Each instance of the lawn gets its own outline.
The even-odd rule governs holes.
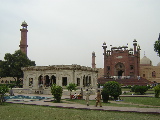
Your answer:
[[[102,103],[103,106],[111,106],[126,107],[139,107],[144,108],[148,107],[146,108],[150,107],[153,108],[159,106],[160,109],[160,98],[148,97],[122,97],[120,98],[124,101],[119,101],[115,102],[114,100],[114,103],[112,99],[112,102],[110,99],[109,103]],[[73,102],[74,104],[74,102],[82,104],[86,104],[86,101],[84,100],[72,100],[68,99],[67,101]],[[95,105],[96,101],[94,100],[90,100],[89,104],[91,105]],[[121,103],[123,104],[118,104]]]
[[[84,110],[70,109],[56,108],[52,107],[36,106],[30,105],[14,104],[6,103],[5,105],[1,105],[0,108],[0,120],[2,119],[3,120],[55,120],[53,119],[62,120],[136,120],[158,120],[160,119],[160,115],[156,114],[144,114],[140,113],[118,112],[113,112],[94,110]]]
[[[122,102],[137,104],[149,105],[154,106],[160,106],[160,98],[150,97],[121,97],[121,99],[125,100]]]

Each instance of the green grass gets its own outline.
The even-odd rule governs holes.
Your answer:
[[[55,120],[53,119],[60,120],[136,120],[159,120],[160,116],[160,115],[148,114],[137,113],[121,112],[113,112],[94,110],[85,110],[69,109],[57,108],[51,107],[35,106],[31,105],[13,104],[7,104],[0,106],[0,120],[2,119],[3,120]]]
[[[104,103],[102,101],[102,106],[111,106],[124,107],[135,107],[144,108],[148,108],[148,106],[142,106],[131,104],[116,104],[119,102],[115,103],[110,103],[112,102]],[[67,100],[74,103],[70,103],[73,104],[75,103],[84,104],[85,106],[86,102],[85,100]],[[94,100],[90,100],[89,103],[91,105],[95,105],[96,101]],[[150,108],[155,108],[153,107],[152,107]]]
[[[160,98],[150,97],[121,97],[121,99],[125,100],[123,102],[129,103],[140,104],[147,105],[156,106],[160,106]]]
[[[122,101],[118,101],[114,103],[111,102],[113,101],[109,101],[109,103],[102,103],[103,106],[110,106],[125,107],[137,107],[146,108],[150,107],[152,108],[156,107],[157,109],[157,106],[160,106],[160,98],[148,97],[122,97],[120,98],[124,100]],[[73,100],[67,99],[69,100],[65,100],[68,101],[73,102],[81,104],[86,104],[86,101],[84,100]],[[91,105],[95,105],[96,101],[94,100],[90,100],[89,103]],[[118,103],[122,103],[123,104],[118,104]],[[135,105],[135,104],[139,104],[140,105]]]

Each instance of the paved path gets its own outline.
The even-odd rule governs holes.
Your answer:
[[[66,108],[81,109],[95,110],[110,111],[114,111],[129,112],[147,113],[154,114],[160,114],[160,108],[145,108],[129,107],[124,107],[108,106],[96,107],[93,105],[87,106],[82,104],[74,103],[75,104],[71,103],[55,103],[49,102],[53,99],[51,98],[51,99],[36,101],[26,101],[28,102],[24,101],[8,101],[6,102],[15,103],[24,104],[35,105],[50,106],[52,106],[62,108]],[[43,95],[35,94],[37,95],[33,94],[21,94],[19,95],[34,96],[40,96],[47,97],[52,97],[52,95],[45,95],[41,94]],[[91,100],[95,99],[95,95],[91,95],[90,98]],[[69,98],[69,96],[67,96],[63,95],[62,98],[63,99]]]

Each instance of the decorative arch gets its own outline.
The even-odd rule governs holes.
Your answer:
[[[56,84],[56,77],[57,76],[53,75],[51,77],[51,84]]]
[[[120,76],[118,77],[124,76],[125,72],[125,67],[123,63],[120,62],[116,64],[115,67],[115,74],[114,72],[115,76]]]

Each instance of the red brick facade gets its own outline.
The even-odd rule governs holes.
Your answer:
[[[103,46],[104,51],[103,56],[104,54],[104,77],[105,77],[109,78],[114,76],[121,77],[130,77],[137,78],[138,75],[139,77],[140,61],[140,48],[141,47],[137,46],[137,42],[135,39],[133,42],[134,49],[128,49],[128,46],[116,47],[112,47],[111,50],[106,50],[107,48],[106,42],[105,44],[104,42],[102,48]]]

